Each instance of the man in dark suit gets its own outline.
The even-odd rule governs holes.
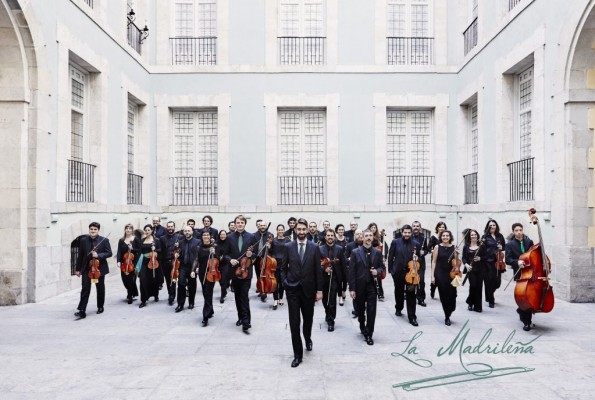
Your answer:
[[[363,245],[352,251],[349,266],[349,288],[351,297],[354,301],[360,327],[360,332],[364,335],[364,339],[369,346],[374,344],[373,337],[375,321],[378,290],[378,285],[377,281],[384,268],[381,251],[372,247],[373,233],[367,229],[363,233]]]
[[[285,244],[280,268],[282,282],[286,292],[290,326],[294,357],[291,366],[296,368],[303,360],[303,346],[300,331],[300,312],[304,319],[303,332],[307,350],[311,352],[313,345],[311,337],[315,301],[322,299],[323,278],[321,264],[321,255],[319,246],[306,238],[306,232],[308,225],[306,219],[301,218],[297,221],[296,228],[297,241]]]
[[[180,250],[180,264],[179,275],[177,285],[177,306],[175,310],[176,313],[181,312],[184,308],[187,293],[188,293],[189,309],[193,309],[194,305],[197,287],[197,283],[195,274],[193,274],[193,265],[194,261],[197,257],[198,247],[200,245],[200,241],[194,237],[194,230],[190,225],[186,225],[183,230],[184,238],[179,242]]]
[[[89,225],[89,235],[80,239],[79,250],[76,266],[76,276],[82,277],[82,289],[80,295],[80,301],[77,309],[79,310],[74,314],[78,319],[82,319],[86,317],[86,309],[91,289],[92,282],[88,275],[89,269],[89,261],[94,258],[99,260],[100,277],[96,283],[97,297],[97,314],[101,314],[104,310],[105,294],[105,275],[109,273],[109,268],[106,260],[113,255],[110,244],[107,238],[99,236],[100,224],[92,221]]]
[[[520,256],[531,248],[534,244],[531,239],[524,235],[523,230],[523,224],[517,222],[512,225],[514,237],[505,244],[505,258],[506,264],[511,266],[514,272],[513,277],[515,281],[519,279],[520,274],[519,269],[526,267],[523,261],[519,260]],[[532,327],[532,310],[522,310],[521,308],[517,308],[517,312],[524,325],[522,330],[529,331]]]
[[[167,229],[160,224],[160,220],[161,221],[159,216],[156,216],[152,218],[153,230],[155,239],[157,239],[167,234]]]
[[[313,242],[318,245],[320,240],[320,231],[318,231],[316,222],[310,222],[308,229],[308,232],[306,236],[308,240]]]
[[[202,233],[207,232],[209,233],[211,238],[217,240],[218,236],[218,230],[212,227],[213,220],[211,216],[209,215],[205,215],[202,220],[203,224],[203,228],[199,229],[198,230],[198,235],[199,235],[198,239],[202,241]]]
[[[247,219],[242,215],[238,215],[234,220],[235,232],[230,233],[227,238],[229,242],[230,253],[227,257],[234,273],[232,283],[237,311],[238,319],[236,326],[242,325],[243,332],[247,333],[251,326],[251,316],[249,304],[249,291],[253,274],[252,263],[250,264],[246,279],[243,279],[234,272],[240,267],[242,258],[252,259],[254,253],[248,248],[254,245],[256,241],[253,235],[245,231]]]
[[[418,262],[419,260],[419,268],[418,272],[420,277],[420,282],[417,288],[416,296],[417,300],[417,304],[423,307],[426,307],[425,299],[426,295],[425,290],[425,275],[426,267],[425,256],[429,253],[427,240],[422,231],[421,223],[418,221],[414,221],[411,226],[412,226],[412,233],[411,238],[415,241],[420,245]]]
[[[329,332],[334,331],[336,313],[337,293],[345,276],[346,272],[344,250],[341,246],[335,244],[335,232],[331,229],[327,229],[325,235],[325,243],[320,246],[321,257],[330,259],[328,264],[323,271],[324,288],[323,293],[323,305],[325,309],[326,318],[325,319],[327,323]]]

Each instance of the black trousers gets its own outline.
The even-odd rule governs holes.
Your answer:
[[[138,296],[138,289],[136,285],[136,275],[135,271],[132,272],[127,274],[121,271],[120,271],[123,284],[127,291],[127,299],[132,299],[132,297],[137,296]]]
[[[377,303],[377,291],[374,283],[370,282],[364,287],[360,289],[356,292],[356,296],[354,300],[354,304],[358,317],[360,331],[367,335],[372,336],[374,332]]]
[[[170,260],[166,260],[163,266],[163,272],[166,285],[168,293],[168,300],[172,301],[175,299],[176,295],[176,283],[172,281],[171,274],[173,266],[172,265],[172,261]]]
[[[379,275],[377,278],[378,282],[378,291],[377,295],[379,296],[384,297],[384,293],[382,284],[382,280]]]
[[[283,286],[279,267],[277,267],[276,271],[275,272],[275,276],[277,283],[277,289],[273,294],[274,300],[278,300],[283,299],[284,291],[284,286]],[[280,265],[280,261],[278,258],[277,260],[277,265],[279,266]]]
[[[197,286],[196,277],[194,278],[191,277],[191,268],[183,268],[183,266],[180,270],[178,282],[177,287],[177,302],[178,306],[184,306],[186,297],[186,287],[188,287],[188,292],[189,296],[188,300],[190,305],[194,305]]]
[[[495,263],[486,263],[486,272],[484,280],[486,301],[489,303],[494,303],[495,301],[494,292],[500,287],[501,279],[501,273],[495,269]]]
[[[219,268],[219,270],[221,274],[221,280],[220,278],[219,283],[221,290],[221,298],[222,298],[226,297],[228,288],[229,288],[230,283],[229,270],[229,264],[225,263],[220,263]]]
[[[234,294],[238,318],[239,321],[241,321],[242,325],[247,325],[251,324],[251,316],[249,304],[249,292],[251,284],[251,281],[247,279],[234,279],[232,280],[232,284],[234,288]]]
[[[405,279],[405,273],[401,271],[393,274],[395,301],[396,302],[395,307],[398,312],[399,311],[403,310],[404,304],[406,302],[407,311],[407,315],[409,320],[416,319],[416,299],[415,286],[406,284]]]
[[[141,268],[139,280],[140,280],[140,292],[141,302],[145,302],[151,297],[155,297],[156,300],[159,295],[159,287],[163,279],[163,273],[161,267],[152,270],[147,267],[148,262],[146,257]]]
[[[337,302],[337,298],[338,288],[340,285],[336,278],[334,274],[332,279],[325,273],[324,279],[323,294],[323,305],[325,309],[325,319],[328,325],[334,325],[336,316]]]
[[[456,287],[453,287],[451,283],[450,276],[446,275],[445,277],[436,277],[436,283],[445,318],[450,318],[451,314],[455,311],[456,307],[456,303],[457,291]]]
[[[87,272],[81,273],[82,283],[82,287],[80,295],[80,301],[77,309],[81,311],[85,312],[88,302],[91,290],[92,285],[91,280],[88,276]],[[104,306],[105,298],[105,281],[104,283],[105,276],[102,274],[99,278],[96,284],[97,298],[97,308],[101,308]]]
[[[204,274],[199,277],[202,289],[203,297],[204,301],[203,310],[203,320],[210,318],[214,314],[213,303],[213,294],[215,283],[205,280],[203,284]]]
[[[417,287],[416,296],[417,301],[422,302],[420,301],[425,301],[426,296],[425,289],[425,277],[426,267],[425,262],[423,263],[419,262],[419,268],[418,273],[420,277],[420,281]]]
[[[520,320],[525,324],[531,324],[533,312],[529,310],[522,310],[519,308],[517,308],[517,312],[519,315]]]
[[[311,341],[315,299],[315,295],[307,296],[303,291],[301,286],[294,288],[286,288],[286,293],[288,308],[289,320],[294,357],[299,358],[303,358],[303,345],[300,333],[300,326],[301,322],[300,313],[303,320],[303,335],[306,342]]]
[[[468,272],[469,276],[468,280],[469,282],[469,294],[466,300],[466,303],[471,306],[472,306],[475,311],[481,311],[483,302],[482,301],[483,283],[486,279],[485,276],[487,272],[484,265],[476,265],[472,267],[472,271]]]

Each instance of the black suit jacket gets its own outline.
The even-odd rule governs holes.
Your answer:
[[[100,244],[95,251],[97,252],[100,263],[100,271],[102,275],[107,275],[109,272],[109,268],[107,262],[107,258],[112,257],[112,252],[109,240],[101,236],[97,236],[93,242],[89,236],[85,236],[81,238],[79,246],[79,252],[77,260],[76,269],[77,272],[86,273],[88,269],[88,261],[92,258],[89,254],[93,249],[94,245]]]
[[[518,261],[520,257],[523,253],[521,250],[520,242],[514,238],[506,243],[505,248],[505,260],[506,264],[511,266],[514,272],[516,281],[519,277],[516,275],[518,268]],[[525,235],[523,238],[523,244],[526,253],[533,245],[533,241],[526,236]]]
[[[321,258],[320,247],[311,241],[306,241],[303,263],[300,259],[297,241],[292,241],[284,245],[283,257],[281,261],[281,277],[284,287],[289,290],[301,287],[306,297],[314,297],[317,291],[322,291],[324,286],[323,282],[322,269],[320,264]]]
[[[234,259],[238,260],[240,256],[244,254],[251,245],[253,245],[253,251],[252,260],[255,256],[256,247],[255,245],[257,240],[254,235],[244,230],[243,235],[243,244],[240,250],[238,246],[239,232],[233,232],[229,234],[226,240],[229,242],[229,254],[223,257],[227,261]],[[252,266],[251,266],[247,276],[247,280],[251,280],[253,275],[253,270]],[[234,279],[236,279],[235,274],[235,270],[239,265],[235,267],[232,267],[234,271]]]
[[[333,253],[331,258],[329,255],[329,247],[325,244],[320,246],[321,257],[329,257],[331,260],[336,258],[339,260],[331,264],[333,269],[333,275],[338,282],[343,282],[344,279],[346,279],[346,264],[343,247],[336,245],[333,246],[332,251]],[[323,278],[325,274],[326,274],[323,269]]]
[[[362,290],[366,287],[368,283],[373,282],[373,279],[370,270],[371,268],[375,268],[377,272],[377,279],[380,279],[380,275],[384,269],[384,266],[381,252],[377,249],[371,247],[371,264],[367,264],[365,247],[361,246],[354,250],[351,254],[349,265],[349,290],[357,292],[358,290]]]

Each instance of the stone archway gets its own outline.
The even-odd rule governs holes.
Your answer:
[[[26,18],[17,1],[0,0],[0,79],[0,140],[3,150],[0,160],[0,197],[2,201],[0,207],[0,242],[3,248],[3,255],[0,259],[0,305],[20,304],[34,300],[35,276],[34,265],[29,262],[36,257],[28,255],[28,243],[30,239],[28,231],[31,215],[28,211],[34,204],[35,193],[30,190],[32,165],[29,161],[35,154],[35,130],[31,123],[38,115],[31,98],[35,97],[36,78],[37,72],[34,49]]]

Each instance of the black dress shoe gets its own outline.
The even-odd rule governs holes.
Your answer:
[[[86,314],[85,311],[80,310],[73,314],[77,317],[77,320],[86,318]]]
[[[194,308],[194,304],[190,303],[192,304],[189,304],[188,309],[193,309]]]
[[[399,310],[398,309],[395,313],[395,315],[399,317],[402,316],[402,312]]]
[[[266,294],[261,294],[260,298],[262,302],[266,302],[267,296]]]
[[[358,316],[356,311],[354,311],[356,310],[352,311],[352,318],[357,318]]]
[[[418,300],[418,305],[423,306],[421,307],[426,307],[427,305],[424,300],[420,300],[419,302]]]
[[[411,319],[410,322],[410,324],[414,326],[418,326],[418,323],[416,319]]]
[[[481,313],[482,311],[482,309],[474,309],[475,312]]]
[[[272,309],[275,310],[277,310],[278,305],[277,307],[277,305],[273,305]]]
[[[139,308],[142,308],[146,306],[146,302],[141,302],[139,306]]]
[[[242,328],[243,333],[244,332],[248,332],[248,331],[251,327],[251,325],[249,324],[244,324]]]
[[[378,298],[379,301],[384,301],[384,296],[383,295],[379,295]]]
[[[450,326],[451,324],[451,322],[449,318],[445,318],[445,325]]]
[[[333,332],[334,330],[334,325],[328,325],[328,332]]]
[[[104,312],[104,308],[103,307],[99,307],[97,311],[97,314],[102,314]]]
[[[291,364],[291,367],[294,368],[300,365],[302,361],[302,358],[296,358],[298,357],[294,358]]]
[[[523,330],[526,331],[530,331],[531,329],[531,324],[529,323],[525,323],[523,327]]]
[[[242,324],[241,320],[239,320],[236,322],[236,326],[238,326],[242,325]]]
[[[184,306],[177,306],[175,310],[176,313],[181,312],[184,308]]]
[[[473,311],[473,306],[472,305],[468,305],[468,309],[469,311]]]
[[[495,307],[495,303],[491,302],[490,301],[489,306],[490,308],[494,308]]]
[[[173,305],[174,301],[173,299],[168,299],[168,305],[171,306]]]
[[[155,296],[154,301],[157,302],[159,301],[159,297],[157,296]]]
[[[128,298],[127,301],[128,304],[132,304],[133,301],[132,298]]]
[[[220,302],[222,305],[225,301],[225,297],[224,296],[220,298]]]
[[[208,319],[203,319],[202,322],[202,327],[206,327],[208,324]]]
[[[367,336],[366,335],[365,340],[368,345],[373,345],[374,343],[374,342],[371,336]]]
[[[312,340],[307,340],[306,343],[306,350],[308,351],[312,351],[313,347],[313,343]]]

